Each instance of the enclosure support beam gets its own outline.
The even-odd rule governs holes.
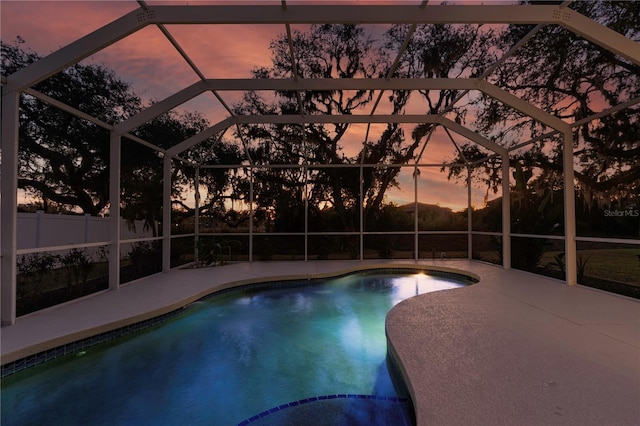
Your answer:
[[[510,225],[511,221],[510,214],[510,190],[509,179],[510,175],[509,160],[509,156],[508,153],[502,155],[502,251],[503,255],[502,257],[503,269],[511,269],[511,238]]]
[[[363,234],[364,228],[364,207],[363,184],[363,169],[362,164],[360,164],[359,171],[359,252],[360,250],[359,258],[361,262],[364,258],[364,238]]]
[[[467,257],[470,261],[472,258],[472,252],[473,248],[472,239],[472,229],[473,231],[472,223],[472,190],[471,183],[472,185],[471,172],[471,168],[468,164],[467,169],[467,193],[468,201],[467,208],[468,206],[467,215],[467,237],[468,235],[467,247],[468,255]]]
[[[28,88],[45,79],[116,42],[149,24],[151,16],[143,11],[135,10],[102,27],[37,61],[19,70],[8,78],[8,83],[12,90],[22,90]]]
[[[200,180],[200,167],[196,167],[195,170],[194,185],[195,189],[194,194],[194,231],[195,235],[194,240],[194,260],[198,263],[199,253],[198,247],[199,245],[199,218],[200,196],[199,186]]]
[[[19,135],[19,111],[20,93],[16,92],[2,93],[2,131],[1,194],[4,195],[1,200],[0,220],[1,256],[0,270],[1,284],[1,325],[14,325],[16,318],[16,264],[17,258],[16,254],[17,246],[16,226],[17,214],[17,186]]]
[[[309,169],[305,165],[304,170],[305,179],[304,192],[304,231],[305,235],[304,239],[305,251],[304,260],[308,262],[309,250],[309,234],[308,236],[309,228],[308,226],[309,222]],[[306,145],[304,151],[306,154]],[[305,157],[305,163],[307,162]]]
[[[574,184],[573,151],[573,134],[571,130],[563,132],[563,177],[564,199],[565,244],[565,262],[566,280],[567,284],[572,285],[577,284],[577,264],[576,231],[575,199]]]
[[[640,50],[637,42],[591,19],[569,8],[565,8],[553,11],[553,16],[558,22],[558,23],[574,33],[602,47],[611,52],[622,56],[636,64],[640,64]]]
[[[419,211],[418,181],[418,177],[420,172],[417,165],[415,165],[414,168],[413,178],[414,182],[414,260],[419,260],[419,222],[418,217]]]
[[[248,168],[247,170],[251,170],[249,184],[250,184],[249,191],[249,200],[250,204],[249,217],[249,252],[248,256],[249,262],[253,262],[253,249],[254,227],[254,173],[252,168]]]
[[[162,198],[163,202],[162,215],[162,228],[163,232],[162,237],[162,271],[167,273],[170,269],[171,231],[171,212],[171,156],[165,154],[163,165],[163,191]]]
[[[184,89],[179,91],[165,99],[154,104],[148,107],[137,114],[119,123],[115,127],[116,131],[123,134],[131,131],[139,127],[166,112],[180,105],[201,94],[207,90],[207,85],[200,81]]]
[[[309,115],[305,116],[290,114],[283,115],[240,115],[226,118],[213,126],[175,145],[166,151],[169,155],[177,155],[187,150],[233,125],[244,124],[261,124],[266,123],[270,124],[343,123],[422,123],[439,124],[496,153],[502,154],[507,152],[506,148],[453,121],[441,116],[429,114],[407,115],[388,114],[376,115]],[[544,120],[544,124],[550,124]]]
[[[114,290],[118,290],[120,283],[120,196],[121,162],[121,136],[113,131],[110,134],[110,162],[109,201],[109,233],[111,243],[109,253],[109,289]]]

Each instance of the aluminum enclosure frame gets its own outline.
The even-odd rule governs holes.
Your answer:
[[[511,5],[489,6],[447,5],[432,6],[384,5],[344,5],[240,6],[236,5],[200,6],[147,6],[141,3],[141,7],[108,24],[9,76],[2,76],[2,197],[0,233],[2,244],[0,303],[2,324],[14,324],[16,319],[16,234],[18,146],[18,112],[21,93],[40,95],[31,88],[39,82],[149,25],[192,24],[282,24],[286,25],[315,23],[412,24],[470,23],[475,24],[505,23],[558,25],[636,64],[640,65],[640,46],[632,40],[566,7],[547,5]],[[573,133],[569,124],[482,79],[334,79],[312,80],[296,78],[276,80],[228,79],[204,79],[182,51],[183,57],[200,77],[199,81],[146,109],[139,114],[110,128],[111,164],[120,164],[120,141],[122,136],[133,137],[129,132],[152,119],[206,91],[214,92],[233,90],[338,90],[361,89],[392,90],[445,89],[478,90],[526,114],[562,134],[564,158],[566,279],[568,284],[576,284],[576,242],[574,193],[565,189],[573,187]],[[169,190],[170,162],[182,152],[231,126],[246,123],[291,123],[334,122],[357,123],[390,122],[421,122],[441,125],[500,155],[503,162],[503,174],[509,174],[508,160],[509,152],[504,148],[441,115],[404,116],[372,115],[332,116],[328,117],[300,115],[284,116],[231,116],[164,152],[164,198],[166,215]],[[109,271],[111,289],[119,288],[119,223],[120,167],[110,167],[111,243]],[[509,217],[509,184],[503,180],[503,267],[510,268]],[[163,270],[168,270],[170,232],[168,227],[164,232]],[[60,102],[49,99],[51,103],[85,119],[92,120]],[[157,148],[149,141],[136,141]],[[171,226],[165,216],[164,227]]]

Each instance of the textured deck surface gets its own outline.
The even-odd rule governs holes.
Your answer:
[[[415,400],[418,425],[640,425],[640,305],[637,301],[581,287],[572,287],[517,271],[494,270],[475,267],[473,271],[482,276],[482,281],[474,286],[427,294],[406,300],[395,307],[387,317],[387,333],[408,378],[410,388]]]

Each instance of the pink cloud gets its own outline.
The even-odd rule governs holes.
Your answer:
[[[259,67],[271,65],[269,43],[280,34],[285,33],[285,27],[280,25],[221,25],[213,26],[197,25],[193,26],[173,25],[166,27],[207,78],[250,78],[252,69]]]
[[[138,3],[131,1],[10,1],[4,0],[0,3],[1,37],[3,42],[12,42],[18,35],[25,39],[28,47],[43,55],[48,54],[82,37],[127,13],[138,8]]]
[[[192,70],[158,28],[154,26],[149,26],[98,52],[87,60],[90,62],[104,64],[115,71],[120,78],[133,84],[134,89],[148,98],[162,99],[197,81],[198,77]]]
[[[448,174],[440,172],[440,167],[420,167],[420,174],[418,180],[418,202],[428,204],[436,204],[457,211],[463,210],[467,208],[467,189],[464,183],[446,179]],[[392,188],[387,193],[387,200],[393,202],[398,205],[402,205],[414,202],[414,186],[413,173],[414,169],[410,167],[403,167],[398,177],[399,188]],[[484,195],[484,190],[480,188],[472,188],[472,198],[481,200]]]

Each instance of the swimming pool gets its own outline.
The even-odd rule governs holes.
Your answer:
[[[461,286],[466,283],[448,278],[417,274],[382,274],[355,273],[330,280],[271,283],[227,291],[193,304],[186,312],[159,326],[16,374],[2,381],[2,425],[55,424],[150,424],[282,424],[282,417],[312,416],[320,409],[325,417],[331,411],[339,419],[350,415],[364,420],[375,410],[385,410],[374,415],[379,419],[387,415],[409,422],[408,405],[394,387],[386,365],[385,315],[395,304],[413,295]]]

